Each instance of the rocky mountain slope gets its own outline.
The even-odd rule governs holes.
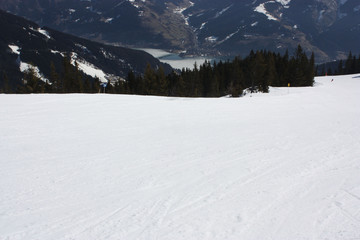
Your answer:
[[[342,58],[351,50],[355,52],[360,52],[360,3],[356,0],[244,0],[240,1],[232,0],[127,0],[83,0],[79,1],[67,0],[0,0],[0,8],[36,21],[40,25],[50,26],[59,30],[96,40],[129,46],[146,47],[179,50],[186,50],[188,54],[197,54],[202,53],[228,55],[248,54],[251,49],[265,49],[283,52],[286,48],[291,51],[300,43],[307,52],[314,51],[318,61]]]
[[[48,78],[50,74],[50,62],[54,63],[56,69],[61,70],[64,56],[70,56],[74,66],[76,61],[80,69],[87,75],[93,78],[97,77],[103,82],[110,80],[113,81],[126,77],[130,70],[138,74],[142,74],[148,62],[154,67],[163,66],[166,72],[171,72],[171,66],[163,64],[149,54],[142,51],[125,48],[106,45],[59,32],[48,28],[42,28],[35,23],[13,15],[0,10],[0,30],[1,34],[0,43],[0,50],[1,54],[0,63],[0,73],[5,72],[13,86],[21,82],[24,71],[31,65],[35,67],[39,75],[44,79]]]

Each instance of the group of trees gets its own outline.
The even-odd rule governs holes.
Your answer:
[[[0,92],[7,93],[98,93],[100,90],[100,83],[99,79],[95,79],[88,76],[79,70],[78,64],[75,61],[75,65],[76,66],[72,65],[70,57],[64,57],[62,64],[62,71],[58,72],[57,71],[53,62],[50,63],[50,70],[49,79],[45,79],[39,76],[40,75],[36,72],[36,68],[31,65],[30,64],[28,69],[24,71],[22,82],[23,84],[17,86],[15,90],[11,89],[6,73],[3,73],[3,86],[0,90]]]
[[[314,53],[309,59],[300,45],[293,56],[289,56],[288,52],[282,55],[267,51],[250,52],[249,56],[243,59],[237,57],[232,61],[214,63],[206,62],[199,66],[195,65],[193,70],[184,69],[179,73],[175,72],[165,75],[161,67],[155,70],[148,65],[143,76],[135,76],[131,71],[126,80],[109,87],[106,92],[115,93],[144,94],[149,95],[174,96],[199,97],[217,97],[227,95],[231,95],[235,97],[241,96],[245,88],[254,91],[268,92],[270,86],[300,86],[313,86],[315,72]]]
[[[168,96],[205,97],[217,97],[227,95],[238,97],[242,95],[244,88],[253,91],[268,92],[270,86],[308,86],[312,86],[315,72],[314,55],[313,53],[309,59],[299,44],[294,55],[290,57],[287,51],[284,55],[268,51],[251,51],[249,55],[244,59],[237,57],[231,61],[211,63],[207,61],[198,67],[195,63],[194,69],[183,69],[179,72],[174,71],[166,75],[162,66],[155,69],[148,64],[143,75],[136,75],[130,71],[126,79],[119,80],[107,85],[106,90],[107,93],[121,94],[134,94]],[[52,63],[49,81],[40,80],[37,76],[34,69],[31,68],[24,73],[23,84],[17,88],[17,93],[98,93],[100,90],[100,83],[98,79],[92,79],[85,75],[79,70],[77,65],[73,66],[70,61],[70,57],[64,57],[62,70],[59,74]]]
[[[358,58],[350,51],[346,60],[341,60],[337,61],[335,67],[333,63],[322,64],[321,68],[321,72],[317,71],[321,75],[323,76],[327,74],[330,75],[336,75],[353,74],[360,73],[360,56],[359,54]]]

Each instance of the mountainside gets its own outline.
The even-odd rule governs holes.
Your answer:
[[[235,54],[237,50],[245,53],[249,48],[254,49],[265,48],[283,51],[287,48],[294,49],[299,43],[308,51],[314,51],[318,59],[343,57],[349,50],[360,51],[358,43],[360,39],[360,3],[355,0],[344,1],[336,0],[284,0],[268,1],[264,0],[258,1],[249,0],[241,1],[226,0],[222,1],[208,0],[197,0],[195,4],[183,13],[189,17],[190,24],[195,27],[198,36],[199,44]]]
[[[185,50],[189,53],[227,54],[231,55],[248,54],[251,49],[265,49],[282,52],[287,48],[292,50],[300,43],[307,52],[315,51],[318,61],[342,58],[350,51],[360,52],[360,47],[358,43],[360,39],[360,3],[356,0],[245,0],[241,1],[229,0],[154,0],[150,1],[138,0],[91,0],[84,1],[62,0],[0,0],[0,8],[36,21],[39,25],[44,25],[91,39],[107,42],[140,47],[149,47]]]
[[[142,74],[148,62],[155,68],[160,65],[163,66],[166,72],[171,72],[171,66],[163,64],[149,54],[141,51],[120,47],[110,46],[66,34],[45,27],[41,28],[36,24],[22,18],[7,13],[0,10],[0,30],[1,34],[0,43],[0,50],[1,54],[0,63],[0,73],[5,72],[9,79],[10,85],[14,86],[20,83],[24,72],[30,65],[34,66],[40,77],[44,80],[49,78],[50,72],[50,62],[54,63],[55,67],[59,72],[62,68],[62,64],[64,56],[70,56],[73,65],[77,62],[79,69],[91,78],[98,77],[102,82],[109,81],[115,81],[126,77],[130,69],[136,74]],[[0,86],[2,79],[2,75],[0,78]]]

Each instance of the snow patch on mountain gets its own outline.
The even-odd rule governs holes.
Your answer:
[[[239,28],[238,30],[232,33],[227,36],[222,40],[217,43],[217,45],[221,44],[226,41],[230,39],[231,38],[241,30]]]
[[[25,72],[31,70],[32,68],[34,72],[36,77],[40,79],[45,82],[48,82],[49,81],[41,72],[38,67],[28,63],[22,62],[21,61],[19,67],[21,72]]]
[[[214,36],[210,36],[204,39],[208,42],[209,42],[213,43],[217,41],[218,37]]]
[[[219,17],[224,13],[230,9],[233,5],[232,3],[231,5],[227,7],[216,13],[215,17],[213,18],[218,18]]]
[[[290,5],[288,4],[292,1],[290,0],[274,0],[277,2],[283,5],[284,6]]]
[[[205,25],[209,22],[205,22],[201,24],[200,29],[200,30],[204,29]]]
[[[189,26],[189,17],[185,16],[183,12],[187,10],[189,8],[193,6],[194,4],[193,2],[189,2],[190,4],[189,6],[185,7],[179,7],[174,9],[174,13],[177,14],[179,14],[184,20],[186,25]]]
[[[265,5],[267,3],[269,2],[267,2],[265,3],[263,3],[257,6],[254,10],[256,12],[264,14],[266,17],[267,15],[268,20],[278,21],[278,19],[273,16],[266,10]]]
[[[35,29],[31,27],[28,28],[31,30],[37,32],[45,36],[46,38],[51,39],[51,37],[49,33],[45,30],[40,28]]]
[[[79,58],[77,54],[73,52],[71,54],[71,64],[74,66],[76,66],[76,62],[77,64],[79,69],[86,74],[94,78],[100,78],[98,79],[102,82],[108,82],[108,74],[104,73],[103,71],[92,64],[88,62],[83,59]]]
[[[8,45],[8,46],[12,51],[14,54],[20,55],[20,48],[18,46],[14,45]]]

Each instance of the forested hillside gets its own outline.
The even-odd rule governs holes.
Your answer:
[[[287,52],[283,55],[267,51],[250,52],[250,55],[243,59],[237,57],[232,61],[214,63],[206,62],[199,66],[195,66],[193,70],[188,69],[184,69],[180,72],[174,71],[167,75],[163,67],[153,68],[151,64],[147,64],[144,74],[137,74],[132,71],[129,72],[127,78],[118,80],[114,82],[109,82],[104,90],[108,93],[125,94],[134,94],[168,96],[207,97],[218,97],[228,95],[235,97],[242,96],[245,89],[251,92],[269,92],[269,86],[312,86],[315,72],[314,59],[314,53],[309,59],[300,45],[294,55],[290,57]],[[47,83],[36,77],[35,70],[25,71],[24,85],[18,88],[18,93],[42,92],[65,93],[69,92],[90,93],[100,91],[99,85],[99,81],[92,83],[82,78],[80,72],[77,68],[72,68],[70,62],[70,57],[63,57],[63,72],[57,72],[53,66],[51,69],[50,78]]]

